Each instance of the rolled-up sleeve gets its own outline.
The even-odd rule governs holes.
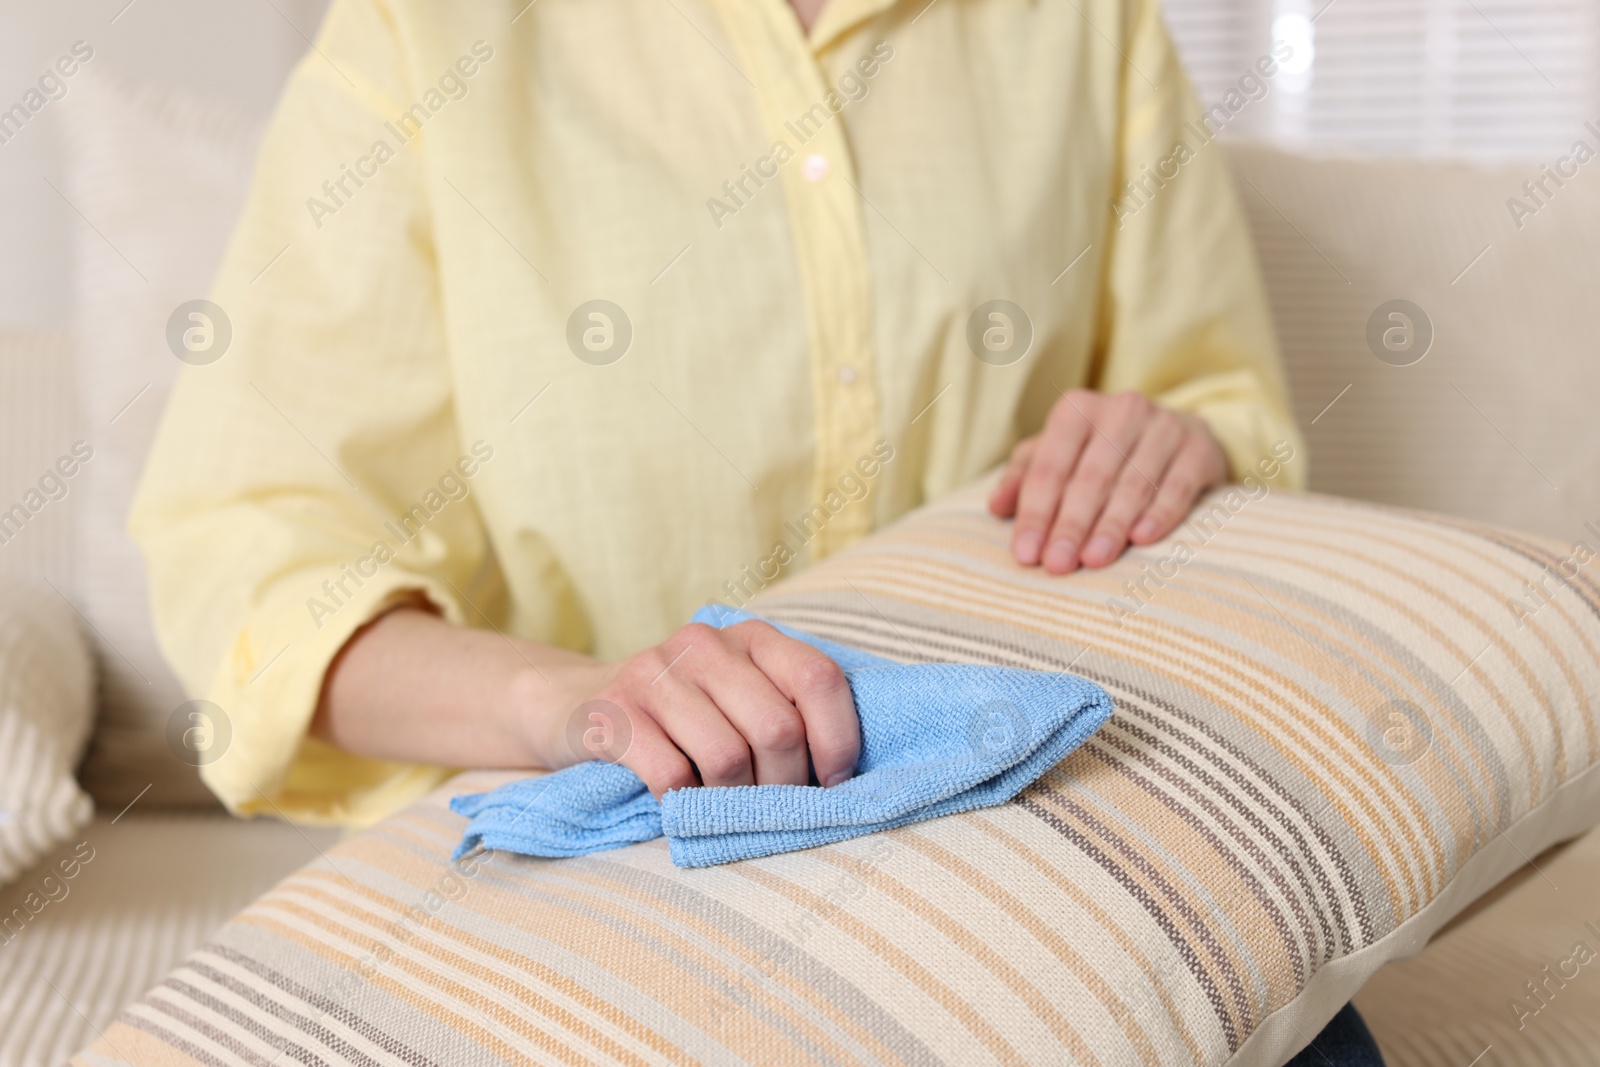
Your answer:
[[[492,457],[493,443],[462,441],[454,414],[420,141],[407,146],[384,125],[411,97],[390,19],[366,0],[336,1],[315,48],[294,74],[265,138],[247,205],[211,297],[231,322],[232,342],[215,362],[183,368],[140,485],[129,528],[147,557],[161,646],[191,693],[217,704],[222,716],[202,777],[231,810],[330,824],[370,823],[438,783],[447,769],[359,758],[307,735],[328,666],[352,633],[401,598],[421,594],[453,621],[465,622],[498,578],[471,491],[472,475]]]
[[[1235,479],[1255,474],[1283,487],[1304,488],[1307,472],[1306,450],[1289,405],[1281,361],[1259,269],[1222,147],[1211,138],[1217,124],[1208,125],[1175,53],[1155,0],[1133,4],[1126,56],[1118,186],[1110,223],[1111,244],[1101,318],[1100,363],[1093,385],[1107,391],[1136,390],[1167,406],[1202,415],[1223,447]],[[1243,108],[1270,106],[1240,95],[1229,101]]]

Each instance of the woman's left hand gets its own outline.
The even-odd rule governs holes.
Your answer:
[[[1020,563],[1061,575],[1083,566],[1102,567],[1116,559],[1130,542],[1140,546],[1163,538],[1183,519],[1201,493],[1228,477],[1226,454],[1201,417],[1160,407],[1136,391],[1109,395],[1088,390],[1072,390],[1055,403],[1043,431],[1018,443],[988,506],[999,518],[1016,517],[1011,550]]]

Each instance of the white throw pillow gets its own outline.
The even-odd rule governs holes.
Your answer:
[[[45,854],[65,843],[90,820],[94,806],[72,776],[93,721],[94,670],[90,653],[79,629],[73,608],[48,584],[14,575],[0,575],[0,884],[9,883]]]
[[[180,362],[166,342],[168,321],[180,304],[206,296],[248,189],[264,118],[245,115],[222,103],[192,99],[123,80],[103,70],[86,69],[59,107],[67,162],[66,195],[92,225],[78,228],[77,371],[85,434],[96,453],[82,475],[78,551],[79,605],[92,624],[102,677],[101,718],[80,779],[102,805],[119,807],[150,784],[145,806],[213,804],[194,767],[175,756],[167,741],[168,720],[187,699],[158,649],[151,620],[144,559],[126,533],[126,518],[154,431]]]

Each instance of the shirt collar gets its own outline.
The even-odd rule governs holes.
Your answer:
[[[813,54],[820,54],[852,28],[886,10],[902,0],[827,0],[811,30],[808,41]],[[914,4],[927,4],[931,0],[908,0]]]

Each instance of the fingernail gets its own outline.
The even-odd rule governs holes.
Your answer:
[[[1156,524],[1152,519],[1143,518],[1133,528],[1130,535],[1133,540],[1141,542],[1153,538],[1156,532]]]
[[[1015,555],[1021,563],[1031,566],[1038,563],[1043,539],[1041,534],[1036,531],[1029,530],[1018,533],[1015,543]]]
[[[1070,540],[1060,539],[1051,543],[1047,552],[1044,562],[1046,569],[1055,572],[1063,572],[1073,568],[1075,561],[1075,546]]]
[[[1117,548],[1110,538],[1104,535],[1097,535],[1090,540],[1083,553],[1084,561],[1093,566],[1100,566],[1111,561]]]
[[[831,788],[838,785],[852,777],[854,769],[837,772],[830,777],[825,784],[827,788]]]

